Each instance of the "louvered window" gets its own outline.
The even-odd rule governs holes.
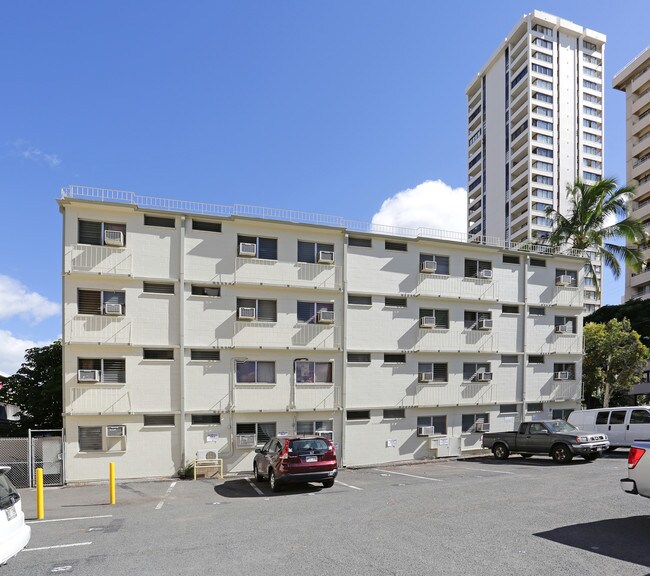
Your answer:
[[[317,263],[320,251],[330,252],[334,253],[334,244],[328,244],[303,241],[298,241],[297,248],[297,261],[305,263]]]
[[[170,283],[144,282],[143,283],[143,292],[147,293],[168,294],[174,294],[174,284]]]
[[[371,363],[371,357],[370,353],[348,353],[347,358],[348,363]]]
[[[257,443],[260,444],[265,443],[273,437],[276,436],[276,422],[270,422],[268,423],[237,423],[236,428],[236,435],[245,434],[256,434],[257,438]]]
[[[368,248],[372,247],[372,241],[370,238],[354,237],[348,237],[348,245],[356,247],[364,247]]]
[[[406,356],[407,355],[403,354],[386,353],[385,355],[384,353],[384,363],[406,363]]]
[[[207,221],[192,219],[192,229],[200,231],[217,232],[219,233],[222,232],[222,226],[221,222],[217,222]]]
[[[109,231],[122,232],[122,246],[126,245],[126,224],[109,223],[83,220],[78,220],[78,243],[82,244],[101,245],[105,245],[105,232]]]
[[[125,359],[103,359],[102,382],[107,383],[126,383],[126,364]]]
[[[385,241],[385,248],[386,250],[395,251],[401,251],[406,252],[407,250],[407,244],[403,242],[387,241]]]
[[[260,322],[277,322],[277,302],[274,300],[259,300],[244,298],[237,298],[237,309],[242,308],[255,308],[256,312],[256,320]]]
[[[407,299],[405,298],[385,297],[385,307],[403,308],[407,308]]]
[[[346,414],[346,418],[348,421],[359,420],[370,420],[370,410],[347,410]]]
[[[433,382],[448,382],[448,363],[418,363],[418,373],[431,373],[433,377]]]
[[[348,294],[348,304],[355,305],[372,306],[372,297],[364,295],[358,295]]]
[[[143,351],[143,360],[174,360],[174,354],[173,349],[159,349],[155,348],[149,349],[145,348]]]
[[[101,291],[81,290],[78,290],[78,296],[77,300],[78,304],[78,314],[91,314],[98,315],[102,313],[102,305]]]
[[[425,317],[433,317],[435,320],[435,328],[442,329],[449,329],[449,311],[441,309],[420,309],[419,314],[420,321]]]
[[[507,255],[503,255],[503,263],[512,264],[520,264],[520,260],[519,256]]]
[[[219,414],[191,414],[191,425],[209,425],[220,424],[221,419]]]
[[[78,431],[79,449],[81,452],[102,451],[102,426],[96,427],[78,427]]]
[[[173,414],[169,415],[144,415],[143,420],[145,426],[175,426],[175,418]]]
[[[401,419],[405,418],[405,409],[383,409],[383,419]]]
[[[175,228],[175,218],[160,217],[158,216],[144,215],[144,225],[147,226],[163,227],[170,228]]]
[[[519,356],[517,355],[502,355],[501,358],[501,363],[504,364],[510,364],[517,365],[519,362]]]
[[[220,361],[220,350],[211,350],[191,349],[191,360],[198,361]]]

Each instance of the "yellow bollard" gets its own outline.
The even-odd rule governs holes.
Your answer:
[[[44,503],[43,480],[43,468],[36,468],[36,484],[37,506],[37,519],[40,520],[44,519]]]
[[[113,505],[115,504],[115,466],[113,462],[109,462],[109,474],[110,496],[110,504]]]

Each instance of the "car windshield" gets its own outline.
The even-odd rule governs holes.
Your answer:
[[[290,446],[290,451],[297,453],[316,451],[325,451],[329,450],[329,445],[327,441],[321,438],[314,438],[310,439],[300,439],[291,441]]]
[[[555,420],[546,423],[547,427],[554,433],[565,432],[570,432],[578,430],[574,426],[563,420]]]
[[[19,497],[15,487],[10,480],[4,473],[0,473],[0,509],[3,509],[14,504]]]

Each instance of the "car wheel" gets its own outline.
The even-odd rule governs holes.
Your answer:
[[[583,458],[587,461],[592,462],[590,461],[594,461],[599,458],[600,455],[596,453],[590,453],[592,454],[587,454],[583,455]]]
[[[554,446],[552,450],[551,455],[554,461],[558,463],[569,463],[573,459],[573,455],[569,449],[565,444],[559,444]]]
[[[534,455],[530,454],[521,454],[521,457],[525,459],[528,459],[532,457]]]
[[[255,479],[257,482],[261,482],[264,480],[263,476],[259,471],[257,464],[258,463],[254,463],[253,471],[255,478]]]
[[[278,482],[277,481],[275,473],[272,467],[269,471],[269,481],[271,489],[274,492],[279,492],[280,490],[280,486]]]
[[[492,451],[495,458],[499,460],[504,460],[508,458],[510,454],[508,447],[504,443],[499,443],[494,446]]]
[[[322,481],[322,484],[324,488],[329,488],[333,486],[335,481],[333,479],[330,479]]]

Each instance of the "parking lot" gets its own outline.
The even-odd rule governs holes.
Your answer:
[[[35,491],[21,490],[24,508],[33,528],[29,547],[3,569],[8,573],[29,576],[57,573],[81,575],[166,575],[212,573],[237,574],[375,574],[382,575],[479,574],[648,575],[650,564],[650,550],[646,544],[650,528],[650,501],[621,492],[618,481],[626,474],[627,452],[619,451],[591,464],[579,459],[563,467],[541,457],[525,461],[515,456],[501,463],[491,457],[341,471],[333,488],[323,489],[318,485],[290,487],[279,494],[245,476],[220,480],[135,482],[117,484],[117,505],[108,505],[108,485],[97,485],[46,489],[46,521],[35,522]]]

